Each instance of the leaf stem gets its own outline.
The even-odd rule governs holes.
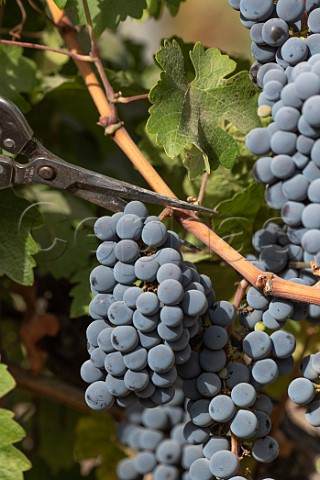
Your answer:
[[[15,38],[19,38],[21,37],[21,33],[23,30],[24,25],[26,21],[27,17],[26,11],[23,4],[21,0],[16,0],[16,2],[20,10],[21,14],[21,20],[18,25],[17,25],[10,30],[10,35]]]
[[[118,94],[115,94],[113,101],[115,103],[121,103],[125,104],[140,100],[148,99],[149,98],[149,94],[148,93],[144,94],[136,95],[135,96],[123,97],[121,92],[118,92]]]
[[[203,202],[204,197],[207,184],[210,175],[207,171],[203,174],[201,186],[199,192],[197,203],[201,205]]]
[[[36,49],[38,50],[47,51],[63,55],[65,55],[75,60],[85,61],[88,62],[92,62],[92,58],[90,56],[86,55],[78,54],[71,52],[67,50],[56,49],[45,45],[31,43],[29,42],[23,42],[19,41],[9,40],[0,39],[0,44],[12,46],[16,46],[26,48]]]
[[[183,228],[200,240],[232,267],[251,284],[257,287],[266,294],[320,305],[320,299],[319,290],[312,287],[291,283],[272,274],[263,272],[243,257],[240,253],[236,251],[207,226],[200,222],[196,215],[179,209],[174,209],[176,219]],[[147,160],[132,139],[124,127],[116,130],[112,138],[121,149],[154,191],[168,196],[175,197],[173,192]],[[75,58],[75,62],[102,119],[111,116],[112,106],[106,97],[105,93],[100,84],[89,63],[80,61]],[[46,0],[48,6],[68,49],[82,55],[81,47],[75,30],[69,19],[64,12],[58,9],[53,0]]]
[[[22,31],[20,35],[20,37],[37,38],[43,38],[43,32],[26,31]],[[10,28],[6,28],[0,27],[0,35],[9,35],[11,31],[11,29]]]

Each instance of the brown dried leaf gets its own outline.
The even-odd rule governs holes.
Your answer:
[[[30,368],[35,374],[39,374],[49,355],[39,347],[39,341],[46,336],[56,336],[59,330],[59,323],[57,318],[54,314],[46,313],[41,314],[39,313],[33,312],[20,328],[20,332],[21,340],[25,347],[30,364]]]

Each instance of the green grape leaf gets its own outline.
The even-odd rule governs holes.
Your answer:
[[[33,269],[36,264],[34,257],[38,250],[38,246],[30,232],[35,226],[39,226],[41,219],[39,212],[36,207],[30,208],[31,204],[25,200],[15,195],[12,190],[4,190],[0,192],[0,208],[1,212],[0,221],[0,275],[7,275],[11,280],[24,285],[31,285],[33,282]]]
[[[193,70],[192,78],[182,48],[175,39],[171,41],[165,41],[163,46],[156,55],[156,59],[163,71],[160,80],[150,91],[149,99],[153,104],[150,110],[150,116],[147,123],[147,128],[149,132],[157,135],[157,142],[163,146],[168,156],[172,158],[195,146],[207,156],[210,167],[215,169],[220,163],[227,168],[231,168],[239,154],[239,149],[236,141],[224,128],[227,121],[237,127],[240,131],[245,132],[260,125],[259,119],[256,112],[256,97],[257,89],[252,85],[247,72],[241,72],[231,77],[227,78],[236,68],[235,62],[215,48],[204,49],[200,42],[196,43],[190,53],[190,58]],[[202,158],[199,167],[199,171],[204,171]]]
[[[95,36],[99,36],[107,28],[114,30],[116,29],[120,22],[126,20],[128,16],[139,20],[142,17],[144,9],[147,7],[146,0],[136,0],[132,1],[122,0],[88,0],[88,5],[92,19]],[[86,25],[87,23],[82,1],[83,0],[68,0],[66,6],[76,13],[79,25]]]
[[[255,229],[254,226],[255,219],[260,211],[264,201],[264,185],[253,183],[242,191],[236,194],[232,199],[223,201],[215,207],[219,213],[214,219],[214,231],[242,255],[246,253],[252,252],[252,247],[251,240]]]
[[[8,393],[12,390],[13,390],[16,384],[13,378],[9,372],[8,373],[8,369],[7,365],[1,363],[0,366],[0,398],[7,394]]]
[[[30,469],[31,465],[28,459],[18,449],[11,445],[21,440],[25,437],[25,433],[21,426],[13,420],[14,415],[10,410],[0,409],[0,476],[1,480],[23,480],[23,472]],[[8,371],[8,367],[4,364],[0,364],[0,397],[4,396],[15,387],[15,381]]]
[[[0,447],[0,476],[1,480],[23,480],[23,472],[28,470],[31,468],[31,464],[29,460],[18,449],[11,445],[8,446]]]
[[[101,464],[96,470],[96,478],[99,480],[117,480],[116,467],[119,461],[124,457],[124,453],[116,441],[115,424],[109,413],[95,413],[89,416],[81,417],[78,422],[76,429],[76,433],[75,454],[78,460],[92,459],[98,457],[101,459]],[[103,423],[103,428],[100,427]]]
[[[24,56],[23,55],[23,49],[19,47],[3,45],[0,45],[0,62],[1,66],[0,87],[1,94],[11,100],[24,112],[28,111],[30,107],[27,101],[21,94],[24,93],[31,93],[33,89],[37,86],[39,82],[37,68],[35,63],[30,59]]]
[[[0,448],[20,441],[25,437],[25,433],[22,427],[18,423],[13,420],[14,415],[11,411],[4,409],[0,409]]]
[[[89,304],[93,297],[93,295],[90,290],[89,277],[94,266],[93,264],[85,269],[78,272],[72,277],[70,281],[75,284],[71,290],[69,295],[72,297],[72,301],[70,309],[70,318],[78,318],[85,315],[89,315]]]

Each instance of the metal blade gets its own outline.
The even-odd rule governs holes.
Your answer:
[[[27,121],[21,112],[14,103],[0,95],[0,148],[13,154],[17,154],[20,153],[33,136],[33,132]]]
[[[196,205],[170,197],[164,196],[143,188],[103,175],[63,161],[44,148],[36,139],[32,139],[26,147],[24,152],[31,160],[28,165],[15,163],[16,170],[15,183],[19,184],[34,183],[38,183],[50,185],[57,188],[69,191],[94,203],[101,205],[101,199],[104,194],[106,197],[105,207],[109,209],[110,203],[110,197],[115,197],[119,199],[138,200],[154,204],[177,208],[214,214],[217,212],[206,207]],[[99,202],[94,201],[94,194],[99,195]]]
[[[139,200],[153,204],[212,214],[218,213],[210,208],[197,205],[159,194],[137,186],[105,176],[66,162],[45,149],[38,140],[33,137],[33,132],[25,118],[18,108],[11,101],[0,96],[0,148],[14,154],[23,153],[30,160],[28,165],[12,163],[11,168],[15,168],[13,182],[17,184],[40,183],[50,185],[73,193],[94,203],[105,206],[107,208],[119,210],[123,204],[123,199],[134,200]],[[0,186],[8,183],[8,179],[12,180],[12,170],[10,175],[2,176]]]
[[[13,159],[10,158],[3,155],[0,155],[0,189],[7,188],[11,186],[12,186],[13,178],[14,167],[13,164]]]

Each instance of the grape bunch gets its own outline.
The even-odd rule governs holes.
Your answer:
[[[91,289],[94,295],[89,307],[92,320],[87,330],[89,359],[81,367],[81,378],[89,384],[85,394],[86,403],[94,410],[109,409],[114,403],[129,410],[129,420],[120,433],[120,440],[139,451],[135,459],[126,459],[118,465],[119,479],[135,480],[152,471],[154,480],[165,478],[192,480],[220,478],[237,478],[241,456],[241,448],[251,451],[256,461],[269,462],[276,458],[279,449],[276,440],[270,437],[272,402],[260,391],[263,386],[272,382],[285,370],[279,364],[291,356],[295,345],[291,338],[290,347],[281,339],[243,328],[241,341],[233,346],[229,330],[233,328],[235,317],[235,307],[225,300],[215,302],[215,296],[209,276],[199,274],[193,265],[182,260],[179,237],[163,225],[158,218],[149,216],[146,207],[139,202],[130,202],[123,212],[99,218],[94,225],[95,235],[102,241],[95,254],[100,264],[94,268],[90,276]],[[231,435],[237,436],[239,443],[238,456],[231,450]],[[259,355],[254,345],[260,345]]]
[[[118,437],[121,443],[135,451],[137,455],[133,458],[128,457],[119,462],[117,470],[119,480],[142,480],[144,474],[152,474],[153,480],[213,480],[218,475],[221,479],[226,478],[233,480],[245,480],[244,477],[236,475],[239,468],[239,462],[236,456],[230,450],[230,439],[224,435],[215,435],[202,444],[187,444],[184,432],[187,423],[190,419],[190,415],[186,409],[186,403],[182,389],[177,386],[174,399],[166,405],[151,409],[138,405],[128,409],[128,419],[118,426]],[[270,411],[270,404],[266,404]]]
[[[239,337],[235,339],[228,331],[233,325],[235,314],[233,305],[225,301],[216,303],[209,311],[210,325],[206,325],[204,331],[188,361],[178,368],[179,377],[183,380],[182,387],[185,396],[188,400],[186,407],[190,418],[184,429],[184,436],[187,442],[193,445],[206,445],[215,444],[220,437],[225,443],[224,450],[229,450],[227,446],[231,444],[231,435],[237,438],[240,458],[241,449],[249,451],[258,462],[269,463],[277,457],[279,448],[276,440],[270,436],[272,403],[261,391],[264,386],[273,383],[279,375],[286,375],[293,367],[293,353],[295,349],[295,338],[288,332],[274,332],[271,336],[261,331],[248,331],[247,327],[236,330]],[[220,454],[209,460],[218,473],[219,464],[224,464],[223,458],[228,457],[225,476],[213,474],[225,479],[237,472],[236,463],[232,452]]]
[[[272,62],[284,68],[296,65],[316,54],[320,53],[320,0],[280,0],[276,2],[272,0],[228,0],[231,7],[240,12],[240,20],[243,26],[250,30],[251,43],[251,52],[256,61],[252,68],[252,74],[255,78],[262,65]],[[258,85],[262,86],[258,79]]]
[[[133,458],[126,458],[119,462],[117,472],[119,480],[131,480],[142,479],[144,475],[153,473],[153,480],[159,480],[165,478],[174,479],[185,478],[184,474],[190,467],[192,462],[202,455],[202,448],[188,449],[182,433],[185,422],[184,397],[181,389],[177,387],[174,398],[166,405],[153,408],[146,408],[139,404],[127,410],[127,420],[120,424],[118,428],[118,438],[121,443],[135,451],[137,455]]]
[[[300,406],[306,406],[306,412],[305,417],[309,424],[315,427],[320,427],[320,390],[319,386],[320,382],[320,351],[319,353],[308,355],[302,360],[301,367],[302,377],[296,378],[290,382],[288,389],[289,398],[295,403]]]
[[[271,109],[273,121],[265,128],[254,129],[247,136],[246,143],[249,150],[260,157],[255,164],[253,173],[256,180],[266,185],[265,197],[268,205],[276,209],[280,209],[280,215],[285,225],[283,229],[267,228],[256,232],[253,239],[254,248],[260,253],[260,259],[265,265],[266,269],[278,274],[289,280],[300,277],[306,285],[314,285],[317,281],[317,276],[312,274],[312,269],[307,267],[298,272],[295,268],[297,264],[318,266],[320,259],[320,198],[319,194],[320,180],[320,108],[320,54],[312,56],[307,62],[302,62],[294,67],[289,67],[285,70],[273,63],[262,77],[263,89],[259,99],[260,106],[266,106]],[[308,318],[313,322],[320,322],[320,307],[311,304],[308,308]]]
[[[244,26],[249,29],[252,42],[252,55],[257,59],[251,69],[251,79],[262,89],[258,102],[260,117],[267,117],[271,113],[271,121],[266,128],[255,129],[248,134],[246,141],[247,148],[254,154],[260,157],[254,166],[253,173],[255,180],[266,185],[265,198],[268,205],[279,211],[284,223],[282,227],[271,222],[254,234],[252,242],[259,258],[252,255],[248,257],[260,270],[272,272],[289,281],[311,286],[318,282],[317,270],[320,262],[320,59],[320,0],[282,0],[261,2],[257,0],[228,0],[233,9],[240,10],[240,19]],[[272,343],[271,352],[280,352],[272,359],[277,363],[279,372],[286,374],[293,369],[294,336],[282,329],[288,318],[297,321],[305,319],[312,323],[320,323],[320,310],[319,306],[275,298],[269,299],[253,286],[247,290],[246,303],[239,309],[239,324],[250,332],[243,341],[243,350],[248,350],[247,342],[251,340],[249,349],[257,350],[260,335],[261,350],[266,349],[268,344]],[[302,377],[293,379],[288,388],[288,397],[298,405],[306,407],[306,420],[313,426],[320,427],[320,399],[319,394],[320,352],[304,358],[301,365]],[[273,332],[269,337],[259,327],[263,324],[263,328]]]
[[[119,406],[126,407],[138,400],[147,407],[153,407],[169,402],[174,396],[177,366],[184,364],[191,356],[190,343],[202,327],[202,318],[214,301],[214,293],[209,277],[198,274],[194,265],[183,261],[179,251],[180,240],[177,234],[167,229],[157,217],[149,216],[146,207],[140,202],[129,202],[123,212],[99,218],[94,225],[95,236],[102,241],[95,254],[100,264],[92,270],[90,277],[91,288],[94,296],[88,309],[93,320],[87,330],[88,351],[91,357],[81,366],[81,378],[89,384],[85,394],[86,403],[93,409],[108,409],[116,402]]]

